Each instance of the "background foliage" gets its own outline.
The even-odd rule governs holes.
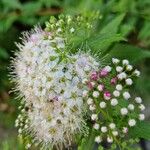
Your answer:
[[[113,56],[128,59],[142,71],[142,77],[140,78],[135,86],[136,91],[142,96],[147,107],[146,115],[148,120],[150,117],[149,97],[150,85],[149,75],[150,71],[149,63],[150,57],[150,1],[148,0],[1,0],[0,3],[0,149],[4,150],[8,150],[12,149],[16,150],[23,149],[22,141],[17,138],[16,129],[14,129],[14,123],[17,113],[18,113],[17,106],[19,102],[14,99],[14,95],[8,93],[12,87],[8,79],[8,75],[9,73],[8,68],[10,64],[10,58],[14,55],[13,51],[15,51],[16,47],[13,41],[19,41],[19,37],[22,31],[31,29],[35,24],[40,24],[44,27],[44,22],[48,20],[51,15],[55,15],[56,16],[61,13],[71,14],[74,15],[78,14],[82,14],[90,15],[90,11],[96,10],[100,11],[101,15],[98,24],[93,32],[91,38],[87,39],[88,46],[92,47],[93,52],[98,52],[101,59],[106,59],[106,55],[108,59]],[[77,42],[83,42],[83,38],[79,38]]]

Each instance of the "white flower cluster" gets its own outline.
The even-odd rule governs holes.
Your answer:
[[[93,127],[97,132],[97,134],[95,138],[95,142],[100,143],[103,139],[107,139],[107,142],[110,143],[115,142],[115,140],[117,136],[122,137],[129,132],[128,131],[129,128],[135,126],[138,120],[142,121],[146,118],[145,117],[143,113],[141,113],[145,108],[146,107],[142,104],[142,100],[140,97],[136,97],[134,101],[132,97],[131,99],[131,95],[129,92],[129,87],[133,84],[133,80],[135,76],[139,76],[140,72],[137,70],[133,71],[133,67],[130,65],[128,60],[124,60],[122,61],[116,58],[112,58],[112,68],[111,66],[107,66],[98,71],[94,71],[90,74],[88,78],[87,78],[83,80],[87,82],[82,82],[86,85],[87,89],[88,90],[84,91],[83,96],[87,102],[89,109],[91,113],[91,119],[93,123]]]
[[[59,37],[53,37],[51,32],[45,32],[38,28],[31,34],[26,34],[26,36],[23,40],[23,44],[17,44],[20,50],[17,54],[17,56],[13,63],[14,63],[14,79],[17,84],[17,88],[23,98],[26,107],[28,107],[27,115],[28,119],[28,122],[26,122],[26,128],[22,129],[32,133],[36,141],[43,144],[44,146],[53,145],[57,146],[70,144],[72,140],[74,134],[78,133],[82,133],[86,132],[85,125],[85,121],[83,120],[84,110],[83,104],[84,102],[82,97],[83,89],[82,80],[87,77],[90,72],[98,68],[98,63],[90,55],[86,54],[78,54],[71,56],[65,53],[65,45],[63,39]],[[16,121],[16,126],[18,126],[20,120]],[[20,126],[20,133],[22,132]],[[73,29],[70,30],[74,33]]]

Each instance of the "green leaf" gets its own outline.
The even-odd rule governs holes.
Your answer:
[[[98,150],[104,150],[103,146],[100,145],[98,148]]]
[[[93,130],[89,133],[92,133],[87,137],[82,139],[81,143],[78,147],[78,150],[92,150],[94,146],[95,141],[94,143],[95,134]]]
[[[2,0],[3,5],[7,8],[16,9],[22,8],[21,7],[21,2],[20,4],[19,0]]]
[[[126,14],[122,14],[120,15],[115,18],[110,22],[103,28],[102,29],[98,34],[92,37],[87,40],[88,45],[91,49],[93,53],[97,53],[99,55],[104,55],[108,52],[106,51],[110,45],[114,42],[119,42],[117,41],[125,40],[121,34],[117,34],[117,33],[119,26],[121,23],[125,15]]]
[[[150,39],[150,22],[149,21],[145,21],[144,25],[139,34],[139,38],[141,39],[148,38],[149,37]]]
[[[28,2],[24,4],[22,8],[23,14],[24,15],[29,16],[27,15],[32,16],[36,14],[34,13],[36,13],[41,9],[42,5],[41,3],[37,1],[38,2]]]
[[[96,36],[89,39],[88,42],[87,42],[92,51],[93,52],[99,54],[101,53],[99,52],[104,53],[107,48],[114,42],[119,42],[117,41],[126,40],[119,34],[108,33],[106,34],[102,34],[96,35]]]
[[[8,59],[9,55],[10,54],[8,54],[6,49],[0,47],[0,58],[3,59]]]
[[[97,54],[102,56],[106,54],[107,54],[108,51],[107,50],[112,43],[122,41],[120,40],[125,40],[121,34],[117,34],[117,33],[119,26],[121,23],[125,15],[126,14],[122,14],[120,15],[115,18],[110,22],[103,28],[102,29],[97,35],[89,39],[88,42],[87,42],[92,51],[92,52],[97,53]]]
[[[10,15],[12,16],[7,17],[7,18],[0,21],[0,32],[6,32],[12,25],[17,19],[19,17],[15,14]]]
[[[105,26],[100,32],[100,34],[109,33],[109,32],[113,33],[117,33],[119,25],[120,25],[125,15],[126,14],[122,14],[118,16]]]
[[[136,126],[133,128],[131,128],[130,132],[129,130],[130,135],[137,138],[141,138],[148,139],[149,141],[150,137],[150,122],[138,122]]]
[[[116,44],[110,52],[110,54],[109,52],[110,58],[115,57],[117,57],[123,59],[128,59],[133,63],[135,63],[145,58],[150,58],[150,51],[136,47],[132,45],[126,44]]]

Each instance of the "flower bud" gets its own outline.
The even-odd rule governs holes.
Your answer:
[[[97,142],[99,144],[102,140],[100,136],[96,136],[95,138],[95,142]]]
[[[134,125],[135,127],[136,123],[135,119],[130,119],[128,122],[129,126],[133,127]]]
[[[121,110],[120,111],[122,115],[127,115],[128,113],[128,112],[127,108],[121,108]]]
[[[106,104],[103,100],[103,102],[100,102],[100,108],[106,108]]]
[[[113,64],[117,64],[121,61],[120,60],[116,58],[112,58],[112,59]]]
[[[102,126],[101,128],[101,132],[106,133],[107,131],[107,127],[106,126]]]

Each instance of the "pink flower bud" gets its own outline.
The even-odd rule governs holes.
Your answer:
[[[115,77],[111,79],[111,84],[113,84],[113,85],[117,83],[117,77]]]
[[[87,85],[90,90],[93,89],[94,85],[95,85],[94,82],[88,82]]]
[[[100,71],[100,74],[99,72],[100,77],[104,77],[108,75],[108,71],[104,68]]]
[[[91,80],[97,80],[98,79],[98,75],[96,71],[94,71],[93,73],[92,71],[91,77],[90,75]]]
[[[109,100],[111,97],[111,93],[109,91],[105,91],[104,94],[104,99]]]

